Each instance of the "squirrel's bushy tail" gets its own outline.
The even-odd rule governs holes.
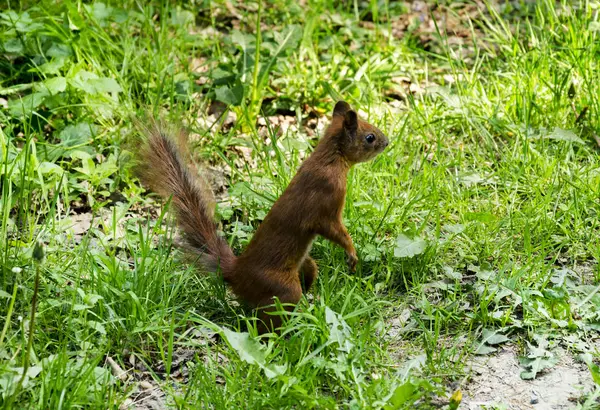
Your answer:
[[[188,250],[199,253],[199,261],[204,269],[213,272],[220,271],[226,279],[234,264],[235,256],[225,240],[217,234],[217,227],[214,217],[215,202],[213,194],[205,181],[201,178],[196,169],[189,161],[189,156],[186,146],[187,139],[185,134],[181,131],[174,133],[165,130],[155,122],[151,122],[146,126],[137,121],[138,128],[144,138],[141,142],[137,169],[142,182],[151,188],[156,193],[167,198],[172,195],[172,201],[171,206],[175,211],[178,224],[183,233]]]

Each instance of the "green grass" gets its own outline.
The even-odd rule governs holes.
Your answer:
[[[409,14],[408,2],[362,2],[308,1],[307,7],[276,0],[258,6],[242,2],[202,1],[195,4],[124,1],[116,2],[41,1],[37,6],[10,2],[0,13],[0,228],[0,400],[5,408],[118,408],[128,399],[139,400],[138,381],[149,381],[164,394],[163,402],[182,408],[437,408],[469,382],[469,359],[509,339],[523,354],[542,337],[594,362],[600,353],[590,346],[600,327],[599,267],[600,249],[600,95],[598,2],[512,2],[520,7],[489,8],[472,21],[461,17],[469,36],[459,47],[439,24],[426,42],[414,18],[402,38],[391,36],[395,22]],[[219,278],[200,275],[182,260],[172,240],[176,232],[167,207],[141,188],[130,167],[135,148],[131,115],[148,111],[191,128],[195,158],[223,173],[229,193],[217,206],[223,229],[236,251],[241,249],[320,135],[325,118],[339,97],[347,100],[390,136],[391,146],[375,161],[355,167],[350,174],[345,219],[361,259],[356,275],[346,271],[343,250],[320,238],[312,248],[320,274],[314,290],[291,317],[282,336],[255,337],[252,316],[238,306]],[[275,115],[286,115],[301,122],[281,133],[271,122]],[[35,322],[30,322],[37,265],[41,273]],[[43,244],[45,259],[38,265],[31,254],[37,242]],[[111,374],[108,356],[127,372],[127,378]],[[223,114],[206,114],[215,100],[228,107]]]

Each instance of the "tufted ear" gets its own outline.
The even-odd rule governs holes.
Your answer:
[[[333,115],[336,116],[344,116],[347,112],[351,110],[351,108],[349,104],[344,101],[338,101],[335,106],[334,108]]]
[[[349,110],[345,113],[344,118],[344,127],[348,135],[352,137],[353,138],[356,134],[358,127],[358,117],[356,112],[352,110]]]

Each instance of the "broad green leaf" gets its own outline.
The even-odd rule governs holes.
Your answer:
[[[95,93],[95,88],[90,85],[89,81],[93,79],[97,79],[99,77],[95,73],[89,72],[85,70],[79,70],[69,79],[69,83],[74,87],[81,90],[87,92],[85,93],[91,94]]]
[[[101,296],[96,294],[87,294],[84,299],[84,302],[90,306],[95,306],[98,301],[105,299]]]
[[[448,224],[443,226],[443,229],[450,233],[454,234],[458,234],[462,233],[465,229],[465,225],[461,224]]]
[[[101,2],[96,2],[91,5],[83,5],[89,13],[92,14],[95,19],[100,21],[105,20],[110,17],[113,9],[112,7],[108,6]]]
[[[91,158],[91,155],[85,151],[75,150],[76,151],[72,151],[70,155],[72,159],[80,159],[83,161],[87,160]]]
[[[287,364],[282,365],[278,365],[270,364],[268,365],[263,367],[263,371],[265,372],[265,376],[270,379],[285,374],[285,373],[287,369]]]
[[[66,10],[65,17],[68,24],[69,30],[74,31],[78,31],[87,26],[88,20],[77,6],[71,3],[67,2],[66,5]]]
[[[352,333],[349,327],[342,317],[341,315],[326,306],[326,321],[330,327],[329,332],[329,343],[337,343],[339,346],[339,350],[349,352],[354,345],[350,340]]]
[[[88,80],[88,84],[94,89],[95,93],[115,93],[123,91],[117,81],[112,78],[102,77],[103,78],[91,79]]]
[[[94,330],[103,335],[106,335],[106,330],[103,324],[100,323],[96,321],[88,321],[87,323],[90,328]]]
[[[59,43],[55,43],[51,45],[51,46],[45,54],[48,57],[60,58],[64,58],[68,57],[72,55],[72,50],[70,46],[66,44]]]
[[[3,13],[0,13],[0,19],[5,26],[13,27],[17,31],[23,33],[27,33],[43,28],[43,24],[39,22],[33,20],[30,16],[28,12],[18,13],[12,10],[9,10]]]
[[[122,91],[122,89],[115,79],[106,77],[99,77],[94,73],[83,70],[79,70],[69,81],[73,86],[84,91],[89,94],[117,93]]]
[[[112,14],[112,19],[117,23],[121,24],[126,22],[129,17],[129,12],[128,10],[120,9],[114,9],[113,7]]]
[[[553,131],[549,134],[545,135],[544,138],[564,141],[571,142],[579,143],[580,144],[584,144],[584,141],[580,138],[573,132],[569,130],[565,130],[558,127],[555,127]]]
[[[302,38],[303,32],[302,27],[296,24],[287,26],[280,32],[275,32],[274,37],[275,41],[278,46],[277,53],[281,53],[289,49],[296,49],[299,43]]]
[[[485,178],[480,175],[476,173],[468,173],[470,174],[466,174],[459,177],[459,181],[465,185],[465,186],[470,187],[475,185],[480,184],[486,181],[486,178]]]
[[[369,243],[363,247],[362,251],[363,257],[365,261],[370,262],[380,260],[381,256],[381,252],[377,247],[376,245]]]
[[[537,346],[530,344],[532,343],[527,342],[528,346],[528,351],[527,356],[521,357],[519,359],[521,366],[527,369],[520,374],[521,378],[525,380],[534,379],[540,371],[553,367],[558,361],[558,356],[547,350],[549,343],[545,335],[538,334],[534,334],[533,337],[537,343]]]
[[[490,354],[496,352],[497,349],[493,347],[488,346],[483,344],[479,344],[477,347],[476,351],[475,349],[475,354],[480,355],[485,355]]]
[[[237,85],[232,88],[228,86],[223,86],[219,87],[215,90],[216,100],[220,101],[228,105],[236,106],[241,104],[243,97],[243,88],[241,85]]]
[[[447,277],[451,279],[460,281],[463,277],[461,273],[456,271],[451,267],[447,266],[444,266],[443,269],[444,272]]]
[[[40,374],[43,369],[43,367],[39,365],[35,365],[28,367],[26,375],[28,377],[32,379],[36,377]],[[22,372],[23,368],[19,368],[19,373],[22,374]]]
[[[2,48],[6,53],[13,54],[23,54],[24,51],[23,44],[21,41],[15,38],[8,38],[1,43]]]
[[[222,69],[218,67],[217,68],[213,70],[210,74],[211,78],[216,82],[220,82],[221,84],[235,78],[235,73]]]
[[[483,269],[481,269],[476,272],[476,277],[481,280],[483,281],[487,281],[494,277],[495,273],[494,271]]]
[[[396,239],[396,244],[394,250],[394,256],[399,258],[410,257],[423,253],[426,248],[427,244],[426,240],[420,238],[416,238],[412,239],[401,233]]]
[[[504,288],[499,290],[498,291],[494,297],[494,302],[497,303],[505,297],[513,295],[513,293],[511,290]]]
[[[538,373],[546,369],[551,368],[559,361],[554,355],[548,358],[538,357],[532,359],[528,358],[522,358],[520,362],[522,366],[529,369],[529,370],[521,372],[520,377],[524,380],[528,380],[535,379]]]
[[[21,99],[14,99],[9,101],[8,104],[9,112],[14,116],[28,115],[42,104],[44,100],[49,94],[45,91],[38,91],[40,92],[35,92],[26,96]]]
[[[33,88],[33,84],[29,83],[24,83],[26,84],[18,84],[14,85],[4,88],[0,88],[0,95],[5,95],[23,94],[24,92]]]
[[[399,369],[397,373],[399,376],[400,380],[407,380],[410,374],[413,369],[420,369],[426,364],[427,360],[427,354],[422,354],[411,359],[405,362]]]
[[[64,169],[59,166],[53,163],[49,162],[41,162],[38,169],[42,174],[55,174],[60,175],[64,173]]]
[[[587,364],[593,379],[596,384],[596,385],[600,386],[600,367],[594,363],[590,361]]]
[[[427,285],[433,288],[437,288],[442,290],[447,291],[453,288],[455,286],[452,284],[447,283],[444,281],[435,281],[430,283]]]
[[[262,88],[266,85],[271,68],[275,63],[277,59],[282,54],[288,49],[297,48],[297,46],[302,37],[302,28],[297,25],[290,25],[284,29],[281,33],[275,33],[274,37],[277,47],[271,54],[270,60],[260,70],[258,82],[258,86]]]
[[[262,345],[256,340],[251,338],[249,334],[245,332],[241,333],[232,331],[226,328],[222,328],[222,334],[229,344],[238,354],[241,360],[247,363],[257,365],[264,371],[267,378],[273,378],[284,374],[287,369],[287,365],[277,365],[271,364],[267,365],[265,362],[266,354]]]
[[[231,41],[235,44],[240,46],[244,52],[247,52],[252,45],[253,47],[256,38],[252,35],[242,32],[238,30],[234,30],[231,35]]]
[[[565,289],[559,287],[556,287],[552,288],[547,288],[543,289],[542,293],[543,293],[545,299],[549,301],[554,301],[552,302],[567,300],[568,298],[568,294]]]
[[[87,143],[95,136],[98,128],[96,125],[85,122],[81,122],[74,125],[70,125],[66,127],[60,132],[58,136],[61,141],[61,145],[70,147]]]
[[[483,331],[482,338],[482,342],[487,344],[490,345],[496,345],[504,343],[510,340],[509,338],[502,334],[497,331],[487,330],[489,329],[484,329]]]
[[[594,32],[600,31],[600,22],[595,21],[591,21],[588,26],[588,30]]]
[[[56,75],[60,73],[60,69],[64,66],[67,60],[63,57],[59,57],[61,58],[56,58],[52,60],[37,67],[30,69],[29,72],[39,72],[45,74],[49,74]]]
[[[251,338],[249,334],[245,332],[235,332],[223,327],[222,331],[228,343],[238,354],[241,360],[247,363],[252,364],[265,365],[265,355],[263,348],[259,342],[252,338]]]
[[[0,13],[0,20],[4,26],[11,26],[21,18],[21,16],[16,11],[8,9],[10,10]],[[29,16],[27,12],[23,14],[27,14],[27,18]]]
[[[194,14],[187,10],[183,10],[179,7],[171,11],[171,24],[174,26],[179,26],[184,27],[190,24],[194,23]]]
[[[446,87],[437,86],[427,87],[426,92],[432,95],[441,97],[448,106],[453,109],[460,111],[463,105],[459,96],[453,93],[450,89]]]
[[[298,135],[293,135],[288,134],[286,137],[281,139],[281,145],[283,146],[284,152],[289,152],[293,149],[299,151],[305,151],[310,148],[310,144],[306,141],[302,139],[298,138]]]
[[[388,401],[388,404],[384,408],[387,410],[406,408],[404,406],[412,397],[416,391],[416,386],[409,381],[407,381],[395,389],[391,397]]]
[[[496,351],[496,348],[490,346],[501,344],[506,342],[510,340],[509,338],[502,334],[497,331],[493,331],[488,329],[484,329],[482,335],[482,339],[477,343],[475,353],[479,355],[484,355],[492,353]]]
[[[45,91],[51,94],[55,94],[66,91],[67,82],[65,77],[60,76],[58,77],[53,77],[48,79],[41,83],[36,84],[34,88],[37,91]]]

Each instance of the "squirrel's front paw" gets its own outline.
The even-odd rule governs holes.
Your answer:
[[[357,256],[355,252],[351,253],[347,253],[346,256],[346,261],[350,270],[350,271],[354,272],[357,264],[358,260]]]

